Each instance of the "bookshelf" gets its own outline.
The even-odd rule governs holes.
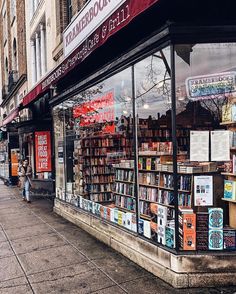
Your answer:
[[[235,144],[236,125],[235,116],[235,104],[229,103],[222,109],[222,121],[220,125],[224,126],[226,129],[232,131],[233,137],[233,146],[230,147],[230,156],[231,160],[229,166],[225,169],[228,169],[226,171],[221,173],[221,174],[224,178],[225,182],[227,181],[232,183],[236,181],[235,166],[236,147]],[[235,219],[236,211],[236,200],[232,199],[224,198],[225,194],[221,200],[228,204],[229,218],[229,226],[232,228],[236,229],[236,217]],[[235,195],[232,196],[235,197]]]
[[[122,159],[130,157],[131,151],[131,144],[129,139],[122,134],[103,134],[99,135],[88,136],[77,141],[74,154],[74,161],[78,163],[74,165],[75,183],[76,189],[77,187],[76,193],[90,200],[101,203],[108,203],[114,202],[113,193],[112,193],[115,174],[112,164],[118,162]]]

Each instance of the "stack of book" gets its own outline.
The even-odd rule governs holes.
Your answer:
[[[196,234],[197,238],[196,247],[197,250],[204,251],[208,250],[208,242],[209,224],[209,216],[207,212],[200,212],[196,213]]]
[[[192,212],[194,211],[191,209],[179,209],[179,232],[180,248],[184,250],[196,250],[196,214]]]
[[[223,250],[223,209],[221,208],[210,208],[208,209],[209,217],[209,250]]]

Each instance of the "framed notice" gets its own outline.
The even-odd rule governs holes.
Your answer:
[[[35,146],[36,166],[36,172],[50,172],[52,171],[51,158],[51,138],[50,131],[42,131],[38,132],[35,132]]]
[[[230,159],[230,149],[232,136],[232,132],[227,130],[218,130],[216,131],[211,131],[211,161],[229,161]]]
[[[212,206],[213,204],[213,177],[211,176],[194,176],[194,205],[197,206]]]
[[[190,131],[190,161],[209,161],[209,131]]]

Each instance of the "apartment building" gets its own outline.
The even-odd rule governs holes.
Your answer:
[[[1,150],[0,173],[5,180],[14,183],[17,175],[16,171],[17,159],[14,154],[19,152],[19,144],[18,135],[16,127],[16,123],[19,119],[20,106],[23,98],[27,92],[27,71],[26,58],[25,35],[25,1],[21,0],[18,1],[14,0],[2,0],[0,3],[0,53],[1,57],[0,72],[0,79],[1,91],[0,95],[2,140],[1,141]],[[21,113],[24,114],[26,110]]]
[[[83,1],[31,0],[25,0],[25,7],[26,46],[27,56],[28,88],[29,93],[33,92],[37,93],[38,86],[40,86],[41,82],[64,58],[63,45],[63,32],[73,17],[83,5]],[[37,101],[28,104],[26,108],[31,114],[30,119],[19,124],[18,129],[21,145],[20,147],[22,156],[28,158],[33,169],[35,193],[40,194],[54,195],[54,181],[55,175],[54,164],[54,155],[52,145],[53,130],[51,110],[49,104],[49,100],[55,93],[55,87],[49,89],[41,93],[38,97]],[[47,153],[46,157],[43,164],[37,151],[38,141],[43,136],[47,141]]]

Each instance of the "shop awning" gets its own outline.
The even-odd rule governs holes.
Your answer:
[[[19,106],[12,111],[10,113],[2,122],[0,126],[1,127],[6,125],[11,122],[17,117],[19,116],[20,106]]]
[[[107,41],[107,39],[123,28],[127,25],[137,16],[146,10],[151,6],[159,0],[145,0],[141,1],[137,0],[125,0],[120,2],[123,4],[118,8],[106,19],[93,31],[89,33],[87,37],[77,48],[56,67],[52,71],[48,73],[46,77],[42,80],[23,98],[23,106],[25,107],[29,104],[34,101],[38,98],[44,93],[57,84],[57,82],[65,76],[73,69],[81,63],[93,52]],[[69,39],[74,39],[77,33],[77,26],[74,20],[71,24],[71,32],[68,33]],[[96,0],[93,7],[99,7]],[[84,13],[84,9],[82,9],[81,14],[82,16]],[[83,18],[79,21],[83,21]],[[80,15],[78,13],[78,18]],[[68,31],[68,27],[66,30]]]

